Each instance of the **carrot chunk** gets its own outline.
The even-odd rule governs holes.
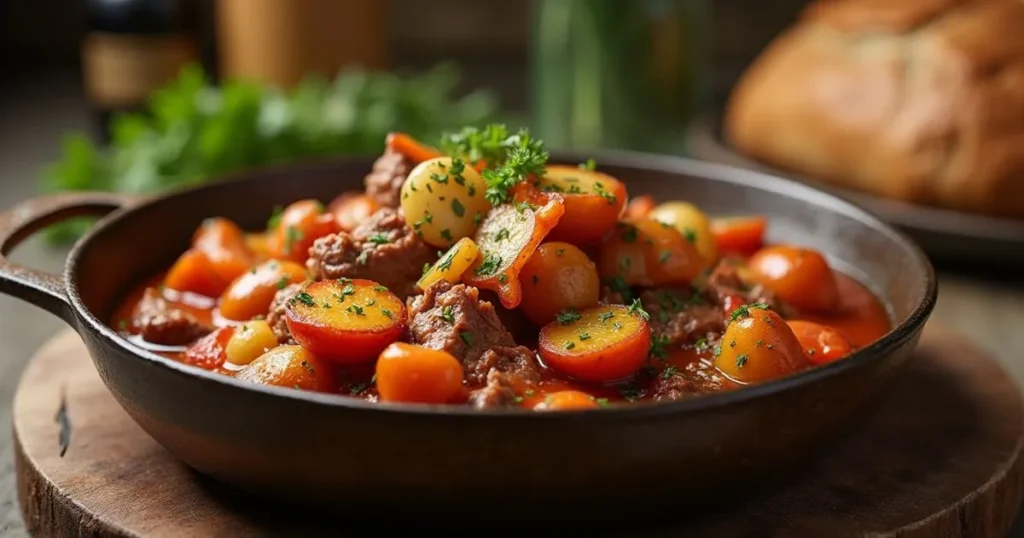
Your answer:
[[[313,354],[341,364],[356,364],[372,362],[390,344],[400,337],[406,325],[406,310],[403,302],[386,288],[373,281],[358,279],[316,281],[306,286],[287,303],[285,319],[294,339]]]
[[[550,233],[550,239],[584,245],[598,241],[615,226],[626,202],[627,192],[625,185],[613,177],[606,174],[573,166],[549,165],[543,178],[536,179],[532,184],[541,191],[559,193],[565,200],[565,212],[558,224]]]
[[[539,352],[548,365],[576,379],[604,382],[621,380],[634,374],[643,366],[647,358],[651,341],[651,335],[645,312],[637,306],[605,305],[578,312],[568,311],[560,314],[556,320],[541,329],[539,337]]]

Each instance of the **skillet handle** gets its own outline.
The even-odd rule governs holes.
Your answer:
[[[76,216],[100,216],[132,204],[141,199],[133,195],[104,192],[69,192],[38,197],[20,202],[0,215],[0,293],[13,296],[43,308],[65,320],[70,321],[70,305],[61,276],[25,267],[7,260],[7,256],[12,249],[36,232],[50,225]]]

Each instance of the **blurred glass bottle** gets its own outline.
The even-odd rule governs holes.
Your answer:
[[[710,27],[710,0],[535,0],[532,31],[533,65],[532,97],[533,126],[550,147],[573,148],[591,148],[600,147],[677,153],[681,152],[686,124],[705,102],[710,90],[706,71],[708,47],[704,31]]]

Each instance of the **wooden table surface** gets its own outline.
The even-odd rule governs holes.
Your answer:
[[[62,130],[84,127],[86,121],[79,99],[54,86],[39,85],[31,87],[6,87],[0,97],[0,211],[36,193],[34,178],[40,164],[52,159],[56,152],[56,143]],[[933,318],[969,336],[982,348],[990,352],[1024,385],[1024,276],[1001,277],[940,272],[939,300]],[[6,538],[25,535],[16,498],[10,437],[10,404],[25,362],[40,345],[62,327],[62,322],[40,310],[7,297],[0,297],[0,342],[4,343],[0,356],[0,537]],[[56,271],[60,269],[64,253],[34,239],[15,252],[15,259],[38,268]],[[1024,526],[1018,521],[1017,529],[1024,536]]]

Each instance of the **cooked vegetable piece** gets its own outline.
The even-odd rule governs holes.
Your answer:
[[[205,220],[195,233],[193,239],[193,248],[202,252],[207,256],[214,270],[223,282],[228,283],[249,269],[255,261],[247,246],[244,232],[233,222],[224,218],[211,218]]]
[[[235,328],[225,346],[225,358],[228,363],[238,366],[248,365],[257,358],[278,345],[278,341],[267,321],[261,320],[251,320]]]
[[[491,206],[484,197],[486,184],[480,174],[474,169],[465,165],[464,161],[447,157],[440,157],[420,163],[412,170],[402,188],[401,207],[407,223],[425,242],[438,247],[447,247],[462,238],[472,236]]]
[[[547,234],[556,226],[564,211],[564,205],[560,195],[529,192],[517,193],[517,201],[513,204],[504,204],[491,209],[476,232],[475,241],[481,251],[477,260],[463,276],[465,282],[476,287],[495,291],[505,308],[514,308],[520,305],[522,297],[522,284],[519,277],[523,267]]]
[[[304,281],[307,277],[305,268],[295,262],[284,260],[268,260],[241,275],[232,282],[221,296],[219,303],[220,314],[228,320],[244,321],[262,314],[266,314],[276,292],[290,284]]]
[[[764,236],[767,226],[767,221],[764,217],[756,216],[743,217],[719,218],[711,220],[711,228],[719,251],[747,255],[751,254],[763,246]]]
[[[651,340],[650,328],[646,319],[647,315],[636,302],[631,308],[623,305],[604,305],[579,312],[571,311],[560,314],[557,320],[541,328],[538,345],[540,354],[547,364],[574,378],[587,381],[605,382],[621,380],[632,375],[642,367],[647,358]]]
[[[583,310],[597,305],[600,293],[600,282],[595,265],[583,251],[569,243],[559,242],[548,242],[539,246],[524,266],[519,278],[522,283],[523,295],[520,307],[530,320],[541,327],[554,320],[557,314],[568,309]]]
[[[627,204],[622,218],[626,220],[634,220],[648,217],[651,211],[656,205],[654,198],[649,195],[639,195],[631,198]]]
[[[314,355],[300,345],[284,345],[273,348],[254,360],[247,366],[238,371],[236,378],[259,384],[270,385],[320,392],[331,392],[337,389],[337,372],[331,363]]]
[[[331,202],[328,212],[333,215],[341,230],[350,232],[381,208],[374,199],[362,192],[350,191],[340,195]]]
[[[795,320],[789,320],[788,324],[795,334],[808,360],[815,364],[825,364],[847,356],[852,352],[852,345],[837,329],[809,321]]]
[[[549,394],[545,397],[544,401],[533,407],[534,410],[545,411],[554,411],[575,410],[597,408],[598,404],[593,396],[584,392],[575,390],[563,390]]]
[[[739,383],[757,383],[779,378],[809,366],[796,336],[780,315],[760,304],[742,306],[734,312],[717,349],[714,364],[719,371]]]
[[[386,138],[386,146],[392,150],[404,156],[410,161],[414,163],[419,163],[442,156],[443,154],[438,150],[423,144],[407,134],[403,133],[389,133]]]
[[[228,326],[217,329],[190,345],[185,351],[182,362],[208,370],[219,370],[226,360],[226,348],[235,331],[234,327]]]
[[[260,261],[272,258],[277,255],[276,244],[276,234],[268,231],[257,233],[247,233],[245,236],[245,244],[247,249],[253,254],[256,261]]]
[[[325,213],[323,205],[317,200],[308,199],[298,201],[288,206],[280,216],[276,226],[275,241],[279,257],[299,263],[304,263],[309,256],[309,250],[315,240],[319,238],[339,231],[339,225],[332,214]]]
[[[626,187],[618,180],[606,174],[573,166],[549,165],[544,176],[532,182],[535,187],[546,192],[557,192],[564,198],[565,211],[559,223],[549,235],[550,239],[580,244],[592,243],[598,241],[615,226],[626,202],[627,194]]]
[[[205,253],[194,248],[183,253],[169,270],[164,280],[164,284],[169,288],[177,291],[194,293],[208,297],[218,297],[226,288],[230,282],[223,279],[221,275]]]
[[[656,286],[689,283],[701,273],[706,264],[696,247],[672,226],[648,218],[634,221],[623,221],[618,224],[613,234],[607,237],[601,248],[598,265],[600,275],[604,280],[621,279],[626,285]]]
[[[419,289],[424,290],[432,284],[440,280],[445,280],[452,284],[457,283],[465,272],[477,259],[479,250],[475,242],[468,237],[461,239],[439,258],[437,262],[428,270],[424,274],[416,284]]]
[[[446,351],[430,349],[415,345],[397,342],[388,346],[380,355],[376,365],[376,384],[381,401],[442,404],[453,402],[464,397],[462,365],[457,359]]]
[[[801,247],[780,245],[765,247],[751,257],[748,264],[755,279],[776,293],[779,298],[796,307],[821,312],[829,312],[838,309],[839,297],[835,276],[824,257],[816,251]]]
[[[648,217],[660,222],[668,224],[674,227],[689,241],[694,243],[705,262],[705,267],[709,267],[718,261],[718,252],[714,236],[711,229],[711,222],[707,215],[693,204],[679,201],[663,203],[653,208]]]
[[[341,364],[355,364],[372,362],[386,347],[400,337],[406,325],[406,309],[402,301],[384,287],[373,281],[359,279],[322,280],[308,285],[286,303],[286,323],[295,341],[314,354]]]

